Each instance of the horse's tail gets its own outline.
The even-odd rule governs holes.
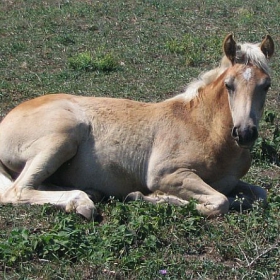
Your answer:
[[[1,198],[1,194],[2,194],[9,188],[10,188],[13,183],[13,180],[0,160],[0,200]]]

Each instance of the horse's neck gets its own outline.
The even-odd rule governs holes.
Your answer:
[[[215,107],[215,105],[229,109],[228,94],[228,93],[224,85],[224,79],[225,73],[221,74],[216,80],[207,85],[203,88],[201,89],[201,93],[202,97],[206,104],[209,104],[210,107],[211,105]]]
[[[209,120],[209,126],[213,126],[212,128],[222,134],[224,133],[228,134],[229,129],[231,129],[233,125],[231,113],[229,105],[228,97],[228,93],[224,85],[222,74],[217,80],[213,82],[201,89],[199,94],[197,98],[199,103],[197,107],[204,118]]]

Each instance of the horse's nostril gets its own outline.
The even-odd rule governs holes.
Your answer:
[[[239,139],[238,128],[237,127],[233,127],[231,134],[234,139],[237,140]]]
[[[251,147],[255,141],[258,137],[258,130],[256,126],[250,126],[243,129],[242,129],[239,127],[233,127],[231,134],[231,135],[236,142],[237,142],[239,146],[244,147]]]

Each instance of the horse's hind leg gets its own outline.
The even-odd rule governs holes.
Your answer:
[[[267,194],[266,190],[258,186],[251,185],[247,183],[240,181],[239,181],[237,185],[233,191],[228,195],[228,198],[230,202],[230,207],[235,209],[238,210],[242,209],[244,210],[252,208],[253,203],[259,201],[257,202],[261,202],[264,206],[267,202]]]
[[[67,211],[73,211],[73,210],[89,219],[91,219],[95,214],[95,208],[93,203],[89,198],[86,193],[80,190],[64,191],[44,191],[38,190],[45,179],[46,179],[51,175],[65,162],[70,159],[76,154],[77,148],[77,144],[71,144],[71,140],[67,136],[63,140],[60,136],[59,141],[50,141],[54,139],[45,139],[47,143],[51,143],[51,145],[43,147],[44,149],[36,153],[34,152],[35,155],[27,160],[25,166],[19,176],[13,184],[3,192],[1,194],[1,203],[19,203],[42,204],[49,203],[60,207]]]
[[[12,186],[13,182],[12,178],[11,177],[5,169],[1,161],[0,162],[0,203],[1,201],[1,197],[2,193],[3,193]]]

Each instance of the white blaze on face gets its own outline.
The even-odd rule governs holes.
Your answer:
[[[246,81],[249,81],[251,79],[252,75],[252,69],[250,68],[245,68],[247,69],[243,72],[243,76]]]

